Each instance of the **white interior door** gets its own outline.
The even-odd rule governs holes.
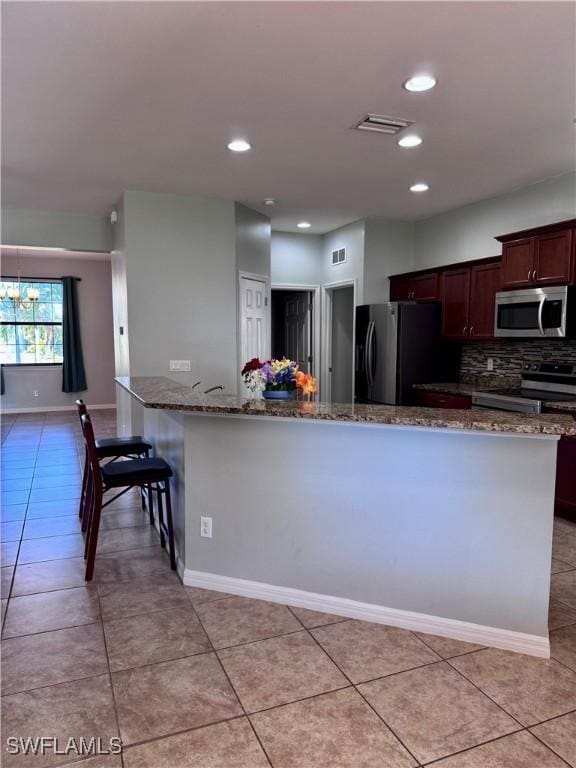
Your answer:
[[[265,282],[250,278],[240,277],[240,331],[241,365],[253,358],[257,357],[264,361],[269,358],[268,317],[268,288]]]
[[[284,298],[285,353],[288,358],[297,362],[301,370],[307,373],[311,373],[311,365],[312,361],[311,352],[311,298],[308,292],[295,292]]]

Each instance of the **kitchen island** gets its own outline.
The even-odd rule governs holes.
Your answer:
[[[197,396],[193,390],[163,377],[117,378],[119,427],[122,432],[143,432],[173,467],[177,543],[181,576],[186,584],[299,606],[543,656],[549,653],[547,626],[557,440],[561,434],[576,434],[576,421],[565,415],[528,416],[497,412],[453,411],[399,407],[249,400],[231,396]],[[201,537],[201,517],[211,518],[212,538]]]

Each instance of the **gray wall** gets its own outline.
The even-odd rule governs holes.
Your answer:
[[[356,304],[363,304],[364,258],[364,221],[357,221],[328,233],[323,236],[322,255],[322,282],[323,284],[355,279],[357,284]],[[337,265],[332,265],[332,251],[343,247],[347,250],[347,262]]]
[[[116,242],[126,261],[127,311],[129,330],[129,369],[131,375],[168,375],[170,359],[191,359],[192,373],[169,373],[172,377],[187,385],[199,379],[207,386],[223,384],[228,392],[235,392],[237,383],[236,328],[237,283],[234,202],[199,197],[141,192],[126,192],[123,201],[123,216],[117,227]]]
[[[78,284],[81,329],[88,390],[80,394],[89,405],[113,404],[115,400],[112,306],[111,269],[110,260],[39,257],[28,257],[20,255],[22,277],[58,278],[64,275],[74,275],[83,279]],[[28,367],[5,367],[5,394],[1,399],[2,409],[57,407],[73,405],[79,394],[62,392],[62,366],[32,366]],[[4,257],[2,261],[2,273],[9,276],[17,272],[16,258]],[[39,390],[39,397],[33,397],[33,390]]]
[[[389,276],[398,273],[409,271],[413,268],[414,258],[414,227],[413,223],[372,218],[365,220],[364,266],[364,291],[363,300],[365,304],[385,302],[389,300]]]
[[[493,237],[502,234],[576,217],[576,174],[568,173],[536,184],[454,210],[417,223],[415,231],[415,252],[414,265],[416,269],[499,255],[502,247]]]
[[[322,242],[324,238],[320,235],[311,235],[282,232],[273,232],[271,242],[271,272],[272,284],[293,284],[318,285],[322,283],[323,246]]]
[[[186,417],[186,563],[187,569],[346,598],[366,603],[533,634],[546,638],[549,591],[556,453],[556,440],[529,437],[315,422],[285,419],[225,418],[201,415]],[[200,538],[200,515],[213,517],[213,539]],[[221,466],[226,467],[226,483],[221,482]],[[518,483],[517,477],[530,477],[530,483]],[[270,513],[270,498],[274,498],[274,511]]]
[[[354,327],[354,296],[352,287],[348,287],[332,291],[332,350],[331,401],[338,403],[351,403],[353,398],[352,376],[354,363],[353,331]]]
[[[238,270],[269,277],[271,273],[271,227],[269,218],[243,205],[235,203],[235,212],[236,260]]]
[[[112,230],[108,217],[84,214],[77,214],[6,207],[2,209],[2,243],[11,245],[65,248],[71,250],[110,251],[112,244]]]

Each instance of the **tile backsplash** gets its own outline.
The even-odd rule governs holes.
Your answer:
[[[576,364],[576,339],[521,339],[515,340],[509,339],[485,343],[469,344],[463,345],[460,372],[460,378],[462,382],[469,382],[480,379],[495,379],[520,380],[522,363],[526,360],[531,361],[556,361],[570,362]],[[488,357],[493,359],[494,371],[488,371],[487,367]]]

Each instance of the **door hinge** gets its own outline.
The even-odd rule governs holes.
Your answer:
[[[311,355],[309,355],[307,359],[309,363],[311,363],[313,359]]]
[[[268,297],[265,297],[265,301],[264,304],[267,308],[268,304]]]

